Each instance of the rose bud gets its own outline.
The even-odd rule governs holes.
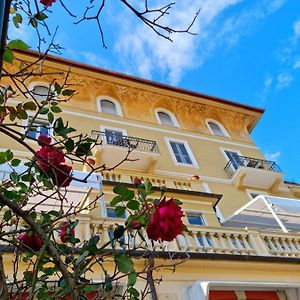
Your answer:
[[[136,187],[140,186],[142,184],[142,180],[140,178],[136,177],[134,178],[134,182],[133,182],[135,186]]]
[[[41,248],[43,244],[43,242],[41,238],[34,233],[33,232],[30,236],[27,232],[22,232],[18,237],[18,239],[22,245],[23,245],[31,250],[35,251],[39,251]]]
[[[133,220],[130,224],[131,228],[136,229],[140,229],[141,228],[141,224],[140,221],[136,220]]]
[[[86,161],[87,163],[93,166],[94,166],[96,162],[95,161],[94,159],[90,158],[89,157]]]
[[[44,5],[45,7],[49,7],[55,2],[57,1],[55,0],[40,0],[40,3]]]
[[[70,236],[75,237],[75,232],[74,228],[71,229],[68,222],[64,222],[61,227],[61,229],[59,233],[59,235],[61,239],[62,242],[65,243],[69,240],[68,239]]]
[[[50,145],[52,140],[51,139],[50,137],[44,135],[40,135],[38,138],[38,144],[41,146]]]

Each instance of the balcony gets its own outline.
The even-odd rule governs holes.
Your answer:
[[[155,165],[160,155],[158,147],[156,141],[135,137],[125,136],[121,134],[117,134],[112,132],[108,132],[92,131],[92,136],[97,138],[98,142],[102,142],[102,144],[96,148],[94,155],[95,155],[97,166],[105,163],[107,167],[112,167],[118,164],[130,153],[128,157],[130,161],[126,161],[121,164],[118,168],[122,169],[139,171],[146,172]]]
[[[260,159],[253,158],[237,155],[233,155],[229,160],[224,169],[231,179],[232,178],[235,185],[239,188],[248,187],[266,189],[271,189],[276,190],[278,186],[282,179],[283,174],[276,162]]]

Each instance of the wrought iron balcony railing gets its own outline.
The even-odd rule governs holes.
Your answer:
[[[102,132],[94,130],[93,129],[92,134],[92,135],[98,138],[101,138],[104,144],[112,145],[126,148],[133,149],[140,151],[149,152],[159,154],[159,149],[157,144],[156,141],[150,140],[134,137],[126,136],[119,134],[118,134],[111,132]]]
[[[248,157],[237,155],[235,155],[230,158],[228,162],[225,166],[224,169],[227,174],[231,177],[235,174],[237,170],[240,166],[245,167],[257,169],[265,170],[278,173],[282,173],[282,171],[278,165],[277,166],[276,162],[267,160],[259,159]]]

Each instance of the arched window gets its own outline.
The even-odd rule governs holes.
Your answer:
[[[156,111],[156,115],[159,123],[163,125],[179,127],[179,125],[175,116],[171,113],[165,110],[160,109]]]
[[[34,99],[42,101],[44,100],[48,100],[46,99],[54,94],[50,91],[49,92],[49,87],[45,85],[38,84],[34,86],[33,87],[31,90],[31,94]]]
[[[207,121],[207,123],[208,127],[213,135],[216,135],[220,136],[229,137],[229,135],[223,126],[215,121]]]
[[[116,100],[105,97],[106,98],[99,99],[98,104],[98,110],[101,112],[109,114],[118,115],[122,116],[122,111],[120,105]]]

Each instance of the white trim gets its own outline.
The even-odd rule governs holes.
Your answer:
[[[156,109],[155,110],[155,116],[156,118],[158,123],[165,126],[169,126],[176,127],[180,128],[178,121],[175,115],[171,112],[163,108],[158,108]],[[162,123],[158,114],[160,112],[162,112],[168,115],[170,118],[173,124],[173,125],[162,124]]]
[[[219,147],[219,148],[224,156],[226,160],[227,163],[229,160],[230,160],[226,153],[224,152],[226,151],[235,152],[239,154],[241,157],[242,155],[242,154],[240,150],[228,148],[226,147]]]
[[[89,114],[87,114],[71,111],[66,109],[62,109],[64,113],[76,116],[80,116],[86,118],[92,119],[100,121],[105,121],[118,124],[129,126],[137,127],[154,131],[162,132],[170,134],[174,134],[185,137],[189,137],[201,140],[204,140],[214,142],[242,147],[259,150],[259,148],[254,145],[248,145],[227,141],[211,138],[206,137],[202,137],[198,135],[195,135],[186,133],[182,133],[175,130],[169,130],[161,128],[157,128],[153,126],[142,125],[142,124],[131,122],[120,120],[115,120],[110,118],[106,118]]]
[[[52,84],[51,86],[48,82],[42,81],[33,81],[32,83],[31,81],[28,87],[29,94],[32,98],[32,92],[34,88],[34,87],[38,86],[42,86],[47,88],[48,89],[50,88],[52,94],[56,95],[55,89],[54,88]],[[35,100],[39,101],[43,101],[45,100],[37,99]],[[54,99],[50,98],[54,101],[56,100]]]
[[[229,137],[230,139],[230,135],[229,134],[225,128],[222,124],[213,119],[206,119],[206,124],[208,128],[211,133],[212,134],[218,136]],[[215,134],[211,128],[208,123],[210,122],[213,123],[218,126],[221,131],[223,134],[224,135],[219,135]]]
[[[211,193],[211,190],[208,184],[209,183],[205,183],[203,182],[202,184],[203,188],[206,193]]]
[[[169,137],[164,137],[166,143],[169,151],[171,155],[173,161],[175,165],[179,166],[194,167],[198,169],[199,169],[199,166],[195,158],[187,141]],[[191,160],[192,164],[182,163],[178,162],[171,146],[170,142],[176,142],[184,144],[186,150]]]

